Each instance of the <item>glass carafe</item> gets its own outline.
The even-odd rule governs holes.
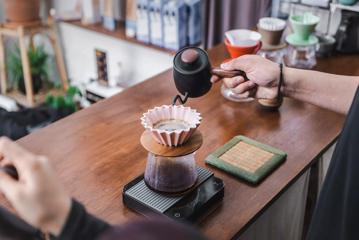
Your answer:
[[[196,182],[197,178],[197,174],[196,165],[194,157],[194,153],[188,155],[176,157],[167,157],[155,155],[153,153],[149,153],[144,177],[146,183],[151,189],[162,192],[171,193],[176,193],[185,191],[191,188]]]
[[[316,64],[316,58],[315,53],[316,49],[316,45],[302,46],[297,46],[289,45],[288,48],[288,52],[285,58],[285,62],[287,66],[292,67],[306,69],[312,69]]]

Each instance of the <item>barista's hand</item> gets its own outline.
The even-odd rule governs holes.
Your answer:
[[[225,85],[229,88],[231,88],[234,93],[243,95],[244,97],[251,96],[258,98],[267,99],[275,99],[277,96],[277,88],[279,80],[280,73],[280,69],[278,64],[257,55],[246,55],[232,60],[221,65],[221,68],[225,70],[241,70],[245,72],[247,76],[250,81],[245,81],[243,77],[240,76],[232,78],[224,78],[223,80]],[[214,75],[211,79],[212,83],[222,80]]]
[[[62,185],[58,182],[47,158],[42,156],[37,156],[28,151],[6,138],[0,138],[0,166],[12,165],[17,169],[19,177],[18,182],[8,175],[0,171],[0,190],[10,202],[21,218],[30,224],[46,233],[50,233],[56,236],[60,234],[71,208],[71,200],[64,190]]]

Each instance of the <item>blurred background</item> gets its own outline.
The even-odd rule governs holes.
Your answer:
[[[193,45],[208,49],[224,41],[226,31],[233,29],[245,29],[256,30],[259,19],[265,17],[274,17],[286,21],[293,15],[310,13],[321,19],[315,28],[315,34],[325,41],[335,41],[324,54],[312,54],[304,65],[296,65],[296,58],[289,63],[294,67],[311,68],[315,65],[315,57],[329,57],[333,52],[354,53],[359,51],[359,6],[355,0],[226,0],[48,0],[0,0],[0,76],[1,82],[0,109],[0,134],[16,139],[72,113],[99,101],[112,96],[161,72],[170,68],[176,51],[186,46]],[[275,54],[279,56],[298,54],[300,49],[295,46],[294,50],[277,53],[263,51],[258,53],[265,57]],[[310,51],[318,52],[321,42],[304,49],[306,55]],[[291,25],[287,24],[282,39],[292,31]]]

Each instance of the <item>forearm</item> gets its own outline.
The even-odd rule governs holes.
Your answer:
[[[347,76],[343,76],[313,71],[303,70],[291,68],[284,68],[284,86],[283,90],[284,96],[290,97],[298,100],[303,101],[341,113],[346,114],[348,111],[359,83],[359,77]]]

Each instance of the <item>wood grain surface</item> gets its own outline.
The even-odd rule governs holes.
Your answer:
[[[196,154],[197,164],[211,169],[216,175],[225,181],[225,195],[223,204],[199,224],[200,230],[211,239],[229,239],[241,232],[253,221],[323,153],[338,136],[343,126],[344,116],[304,103],[289,99],[284,99],[284,103],[278,112],[267,112],[258,107],[257,102],[237,103],[228,101],[220,95],[220,84],[216,84],[208,94],[201,98],[188,100],[187,104],[200,112],[203,120],[199,129],[203,135],[203,145]],[[121,198],[123,186],[144,172],[147,153],[140,143],[140,137],[143,131],[140,121],[142,113],[153,107],[171,103],[172,98],[177,93],[172,78],[172,71],[168,70],[109,99],[98,103],[89,108],[76,113],[20,140],[19,143],[35,153],[46,155],[51,159],[60,179],[72,196],[84,203],[89,211],[114,224],[119,224],[139,216],[123,206]],[[236,135],[243,135],[285,151],[288,155],[287,160],[258,186],[254,187],[232,176],[204,164],[204,158]],[[337,72],[343,74],[358,74],[359,65],[357,56],[345,56],[332,59],[319,61],[318,69],[330,72]],[[220,45],[208,52],[213,65],[217,66],[228,57],[224,45]],[[148,64],[153,60],[149,59]]]

